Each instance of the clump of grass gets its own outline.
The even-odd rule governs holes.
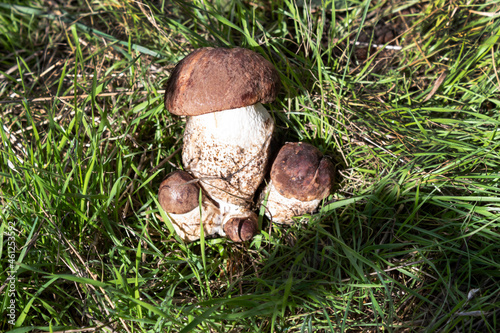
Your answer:
[[[268,332],[387,331],[402,332],[498,332],[500,266],[499,201],[499,67],[497,3],[441,1],[431,3],[326,1],[319,7],[292,1],[186,1],[125,3],[102,0],[91,3],[80,1],[54,4],[32,1],[0,4],[1,219],[2,305],[1,330],[15,332],[75,331]],[[170,115],[163,107],[162,90],[171,68],[191,50],[205,46],[241,46],[258,51],[277,66],[285,89],[270,107],[277,123],[276,142],[305,141],[316,145],[337,163],[337,189],[316,214],[299,218],[293,227],[277,226],[264,219],[262,232],[249,244],[234,244],[222,238],[184,244],[176,240],[159,216],[155,193],[163,175],[182,166],[180,158],[184,120]],[[9,237],[15,238],[15,264],[9,266]],[[16,308],[14,326],[7,315],[12,298]],[[15,277],[15,298],[8,293],[10,273]]]

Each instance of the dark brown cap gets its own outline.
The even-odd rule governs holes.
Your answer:
[[[274,186],[281,195],[287,198],[294,198],[303,201],[309,201],[317,199],[322,199],[330,194],[333,180],[333,164],[315,147],[306,143],[287,143],[279,152],[272,166],[271,173],[271,179]]]
[[[165,100],[165,107],[174,115],[196,115],[248,106],[258,103],[268,103],[274,100],[281,86],[279,75],[274,66],[258,53],[242,48],[207,48],[199,48],[187,56],[176,65],[166,85]]]
[[[193,181],[194,179],[190,174],[184,171],[174,171],[165,178],[160,185],[158,197],[159,199],[159,203],[166,212],[176,214],[184,214],[189,212],[199,206],[199,199],[200,187],[197,182]]]
[[[235,242],[241,242],[251,240],[258,230],[258,222],[257,217],[254,212],[250,212],[250,215],[242,217],[234,217],[228,220],[224,226],[224,231],[229,239]]]

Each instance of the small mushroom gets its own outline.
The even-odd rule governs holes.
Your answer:
[[[174,171],[165,178],[160,185],[158,197],[160,205],[169,216],[176,233],[185,241],[194,241],[200,238],[200,205],[199,203],[200,187],[194,178],[188,173],[184,171]],[[218,233],[224,235],[222,228],[222,221],[218,207],[202,192],[201,209],[201,217],[205,236],[210,236]]]
[[[261,200],[267,195],[266,215],[274,222],[289,224],[293,222],[292,217],[298,216],[308,213],[312,213],[318,206],[322,199],[329,195],[332,187],[333,179],[333,166],[329,159],[325,158],[317,148],[307,143],[287,143],[280,150],[272,166],[271,171],[270,181],[263,192]]]
[[[201,185],[212,198],[219,203],[221,211],[224,215],[224,223],[230,220],[234,214],[246,213],[251,204],[254,194],[264,177],[269,154],[269,147],[274,127],[274,121],[261,103],[267,103],[274,100],[280,88],[280,77],[273,65],[260,55],[250,50],[239,48],[202,48],[193,52],[180,61],[174,69],[166,85],[165,106],[172,114],[188,116],[184,137],[182,157],[185,168],[200,180]]]
[[[258,230],[258,222],[257,215],[250,211],[248,213],[237,216],[232,216],[224,225],[224,231],[227,237],[235,242],[241,242],[251,240]]]

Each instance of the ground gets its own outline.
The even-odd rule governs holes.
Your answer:
[[[0,242],[2,313],[0,330],[14,332],[85,332],[90,331],[137,332],[498,332],[500,297],[500,199],[499,68],[500,3],[473,1],[321,1],[266,1],[207,1],[19,0],[0,3],[0,177],[1,227]],[[275,120],[274,147],[296,140],[313,144],[332,159],[336,168],[334,191],[314,214],[299,217],[289,228],[269,222],[259,206],[261,232],[250,242],[239,245],[218,237],[185,244],[172,233],[157,204],[158,185],[168,172],[182,168],[181,152],[185,118],[170,115],[163,105],[164,86],[174,65],[194,49],[206,46],[245,47],[261,54],[278,68],[283,87],[276,101],[266,105]]]

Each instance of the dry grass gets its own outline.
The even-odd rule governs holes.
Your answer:
[[[499,74],[497,3],[447,1],[411,3],[401,1],[376,3],[336,2],[337,10],[298,7],[293,1],[219,1],[125,2],[102,0],[92,2],[30,1],[0,4],[1,215],[3,232],[0,253],[3,267],[7,267],[9,225],[15,238],[16,324],[10,326],[7,315],[9,267],[2,273],[3,319],[0,329],[16,331],[106,331],[321,332],[497,332],[498,325],[500,255],[499,222]],[[186,244],[176,241],[159,217],[156,199],[157,187],[165,173],[181,167],[180,153],[184,120],[170,115],[162,106],[163,87],[173,66],[190,51],[201,46],[243,46],[261,53],[278,67],[284,87],[279,99],[270,106],[277,124],[276,145],[289,141],[309,141],[335,160],[337,171],[336,191],[315,215],[303,217],[310,223],[281,228],[264,219],[262,232],[249,244],[234,244],[221,238]]]

